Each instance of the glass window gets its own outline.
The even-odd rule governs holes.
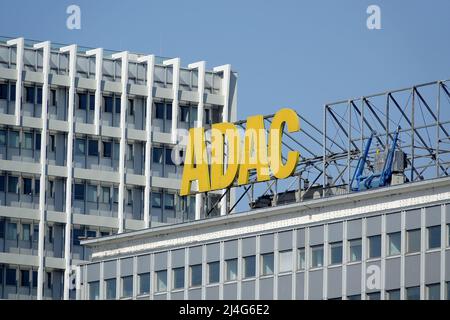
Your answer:
[[[51,272],[47,272],[47,289],[52,289],[52,274]]]
[[[427,299],[430,300],[440,300],[440,284],[438,283],[434,284],[430,284],[426,286],[427,295]]]
[[[30,178],[23,178],[23,194],[27,195],[31,195],[32,193],[32,179]]]
[[[351,295],[346,298],[349,300],[361,300],[361,295],[359,294],[355,294],[357,295]]]
[[[105,96],[103,97],[104,101],[104,111],[107,112],[111,113],[113,109],[113,98],[110,96]]]
[[[133,193],[132,189],[128,189],[126,190],[127,192],[127,205],[132,205],[133,203]]]
[[[7,98],[8,87],[6,83],[0,83],[0,99],[6,100]]]
[[[126,156],[128,161],[133,160],[134,156],[133,148],[133,144],[127,144],[127,152]]]
[[[37,104],[42,104],[42,93],[43,95],[42,87],[38,87],[37,90]]]
[[[166,193],[164,193],[165,198],[164,201],[164,208],[168,210],[174,210],[174,194]]]
[[[362,240],[360,239],[352,239],[354,240],[349,240],[349,260],[350,262],[361,261],[362,253]]]
[[[166,270],[156,271],[156,291],[158,292],[162,292],[167,290],[167,272]]]
[[[194,265],[190,266],[190,286],[194,287],[195,286],[201,286],[202,282],[202,265],[200,264],[196,265]]]
[[[33,87],[25,87],[25,99],[26,103],[33,103],[34,105],[35,99],[34,101],[35,93],[35,88]]]
[[[372,236],[368,237],[368,257],[371,258],[377,258],[381,257],[381,235],[374,235],[376,236]]]
[[[36,133],[35,138],[35,146],[36,150],[41,150],[41,135],[40,133]]]
[[[118,203],[118,189],[119,188],[115,187],[113,189],[113,201],[114,203]]]
[[[120,144],[116,142],[115,141],[113,147],[114,145],[113,152],[114,160],[119,160],[120,152]]]
[[[208,284],[217,283],[220,281],[220,262],[218,261],[214,262],[212,262],[208,263]]]
[[[9,142],[8,140],[9,147],[15,148],[19,148],[19,132],[17,131],[9,131]]]
[[[170,103],[166,104],[166,120],[172,120],[172,105],[173,104]]]
[[[55,135],[51,135],[50,133],[49,138],[49,146],[50,152],[54,152],[55,150]]]
[[[162,164],[163,160],[162,158],[163,154],[163,148],[155,147],[154,146],[152,154],[153,152],[152,158],[153,156],[153,163],[155,163]]]
[[[155,208],[161,208],[161,193],[157,192],[152,192],[152,207]]]
[[[226,281],[232,281],[237,279],[237,259],[230,259],[225,261],[226,267]]]
[[[10,101],[15,101],[16,99],[16,86],[15,84],[11,84],[10,87]]]
[[[91,156],[98,156],[98,140],[93,140],[89,139],[88,142],[88,155]]]
[[[110,279],[105,280],[106,294],[106,299],[108,300],[112,300],[116,299],[116,279],[114,278]]]
[[[85,188],[84,184],[75,184],[74,187],[74,199],[77,200],[84,200],[84,188]]]
[[[0,239],[3,239],[5,236],[5,225],[4,220],[0,218]],[[1,270],[2,270],[1,266],[0,269]],[[0,276],[0,280],[1,282],[1,278]]]
[[[33,227],[33,233],[32,237],[34,242],[37,242],[39,238],[39,225],[37,224],[36,223]]]
[[[416,229],[414,230],[408,230],[407,233],[407,253],[410,253],[419,252],[421,247],[421,231],[420,229]]]
[[[139,291],[138,289],[139,295],[145,295],[150,293],[150,273],[144,273],[138,275],[139,283]]]
[[[102,142],[103,146],[103,157],[107,158],[111,158],[112,150],[112,142],[104,141]]]
[[[120,97],[116,97],[115,100],[115,111],[116,113],[120,113],[121,111],[121,99]]]
[[[367,299],[370,300],[381,300],[381,293],[379,292],[372,292],[367,294]]]
[[[311,266],[312,268],[319,267],[323,267],[323,245],[317,245],[315,246],[311,246]]]
[[[90,94],[89,97],[89,109],[91,110],[95,110],[95,96],[94,94]]]
[[[0,130],[0,145],[5,145],[6,143],[6,130]]]
[[[185,279],[184,274],[184,267],[179,267],[181,268],[174,268],[173,271],[173,289],[179,289],[184,288],[184,283]]]
[[[243,262],[244,278],[246,278],[255,277],[256,273],[256,264],[255,257],[253,254],[252,256],[248,256],[243,258]]]
[[[26,241],[30,241],[31,237],[31,228],[30,224],[22,224],[22,240]]]
[[[36,288],[37,287],[38,273],[37,271],[32,271],[32,284],[33,288]]]
[[[386,293],[386,299],[389,300],[400,300],[400,289],[394,289],[392,290],[387,290]]]
[[[30,279],[29,270],[20,270],[20,285],[23,287],[29,287],[30,285]]]
[[[180,121],[183,122],[189,122],[189,107],[185,106],[180,106]]]
[[[287,250],[285,251],[280,251],[279,254],[279,271],[280,273],[287,272],[291,272],[292,270],[292,250]]]
[[[109,203],[110,201],[110,187],[108,187],[102,186],[101,189],[102,190],[101,197],[101,202],[104,203]]]
[[[51,89],[50,92],[51,101],[50,101],[52,106],[56,106],[56,91],[55,89]]]
[[[9,176],[8,179],[8,192],[11,193],[18,193],[18,177],[13,176]]]
[[[132,297],[133,295],[133,276],[125,276],[127,277],[122,277],[122,297]]]
[[[305,270],[306,266],[305,248],[299,248],[297,251],[297,269],[300,270]]]
[[[268,275],[272,275],[274,272],[274,254],[272,253],[261,254],[261,275],[265,276]]]
[[[132,99],[128,99],[128,111],[129,115],[132,115],[130,116],[134,115],[134,100]]]
[[[5,284],[11,286],[16,286],[17,282],[16,275],[16,269],[7,268],[6,271],[6,279]]]
[[[174,165],[174,163],[172,159],[172,149],[170,148],[166,148],[165,151],[165,164],[168,165]]]
[[[33,149],[33,134],[29,132],[24,132],[24,143],[23,148],[26,149]]]
[[[88,185],[87,188],[87,201],[92,202],[97,202],[97,186],[93,185]]]
[[[89,282],[89,299],[92,300],[99,300],[99,281],[92,281],[94,282]]]
[[[5,177],[6,176],[2,175],[0,177],[0,192],[4,192],[5,190]]]
[[[440,225],[438,226],[427,227],[428,233],[428,249],[440,248],[441,244],[441,227]]]
[[[420,300],[420,287],[418,286],[414,287],[412,287],[406,288],[406,300]]]
[[[155,103],[155,118],[158,119],[164,119],[164,104],[162,103]]]
[[[87,94],[80,94],[79,92],[78,97],[78,108],[82,110],[86,110],[87,106]]]
[[[339,242],[331,243],[330,244],[330,264],[334,265],[335,264],[341,264],[342,262],[342,253],[343,255],[342,248],[342,241]]]
[[[17,225],[16,223],[8,222],[7,227],[7,240],[17,240]]]
[[[388,243],[388,247],[387,245],[388,251],[388,255],[391,256],[400,254],[401,250],[401,234],[400,232],[396,232],[394,233],[390,233],[387,235]]]

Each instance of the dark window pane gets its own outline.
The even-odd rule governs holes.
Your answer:
[[[155,106],[155,118],[158,119],[164,119],[164,104],[160,103],[156,103]]]
[[[25,87],[25,101],[28,103],[34,103],[34,97],[35,93],[34,87]]]
[[[10,101],[15,101],[16,99],[16,85],[14,84],[13,83],[10,87]]]
[[[6,282],[5,280],[6,285],[15,286],[16,286],[16,270],[14,269],[7,268],[6,271]]]
[[[78,229],[76,228],[72,230],[72,241],[73,245],[75,245],[79,246],[80,244],[80,239],[83,238],[84,238],[84,230],[82,229]]]
[[[1,175],[3,176],[0,176],[0,192],[4,192],[5,190],[5,176]]]
[[[108,279],[105,281],[106,285],[106,299],[111,300],[115,299],[116,297],[116,279],[114,278],[112,279]]]
[[[89,96],[89,109],[91,110],[95,110],[95,95],[91,94]]]
[[[174,276],[173,283],[173,289],[177,289],[184,288],[184,267],[180,267],[182,268],[174,268],[173,271],[173,278]]]
[[[243,258],[244,266],[244,278],[254,277],[255,276],[256,266],[255,262],[256,264],[255,256],[249,256]]]
[[[373,236],[369,237],[369,258],[377,258],[381,256],[381,236],[379,235],[375,235],[377,236]]]
[[[153,192],[152,195],[152,207],[155,208],[161,208],[161,193]]]
[[[165,193],[164,204],[164,208],[168,210],[174,210],[174,194]]]
[[[191,266],[191,286],[200,286],[202,283],[202,266],[200,263],[199,265],[195,265]]]
[[[166,104],[166,120],[172,120],[172,104]]]
[[[120,113],[121,111],[121,99],[120,97],[116,97],[115,100],[115,111],[116,113]]]
[[[74,187],[74,196],[75,200],[84,200],[84,190],[85,188],[84,184],[75,184]]]
[[[88,140],[88,155],[91,156],[98,156],[98,140]]]
[[[150,292],[150,273],[143,273],[145,274],[141,274],[137,277],[139,277],[139,295],[149,294]]]
[[[420,287],[416,286],[418,287],[414,287],[406,288],[406,300],[420,300]]]
[[[112,143],[110,142],[103,142],[103,157],[111,158],[112,148]]]
[[[111,114],[113,107],[113,98],[109,96],[104,96],[104,104],[105,112],[110,112]]]
[[[189,122],[189,107],[183,106],[181,106],[180,109],[180,121],[183,122]]]
[[[172,160],[172,149],[168,148],[166,148],[165,151],[165,161],[166,165],[174,165],[174,162]]]
[[[152,154],[153,159],[153,163],[163,164],[162,163],[163,148],[155,147],[153,149],[153,156]]]
[[[208,264],[208,281],[210,284],[214,283],[218,283],[220,279],[220,263],[218,262],[212,262]]]
[[[4,99],[5,100],[7,99],[7,95],[8,87],[6,83],[0,83],[0,99]]]
[[[18,187],[17,189],[18,183],[18,177],[10,176],[8,178],[8,192],[13,193],[18,193]]]
[[[86,110],[87,106],[87,94],[78,94],[79,101],[78,108],[82,110]]]
[[[134,115],[134,100],[132,99],[128,99],[128,109],[129,115]]]
[[[27,270],[21,270],[20,273],[20,285],[23,287],[29,287],[30,282],[29,279],[29,271]]]
[[[31,195],[32,191],[32,179],[28,178],[23,178],[23,194],[27,195]]]
[[[40,192],[40,179],[35,179],[35,194],[39,194]]]
[[[133,276],[122,277],[122,297],[131,297],[133,294]]]
[[[342,262],[342,242],[339,242],[335,243],[331,243],[330,246],[330,263],[333,264],[341,264]]]
[[[41,135],[40,133],[36,133],[35,138],[35,142],[36,150],[41,150]]]
[[[441,227],[439,226],[434,226],[432,227],[428,227],[428,249],[439,248],[441,244]]]
[[[38,88],[37,89],[37,104],[42,104],[42,88],[40,87]]]

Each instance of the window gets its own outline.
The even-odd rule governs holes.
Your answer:
[[[441,227],[440,225],[438,226],[427,227],[428,233],[428,249],[440,248],[441,242]]]
[[[311,266],[312,268],[319,267],[323,267],[323,245],[317,245],[315,246],[311,246]]]
[[[163,148],[155,147],[153,149],[153,156],[152,154],[153,159],[153,163],[155,163],[162,164]]]
[[[256,264],[255,257],[253,254],[252,256],[248,256],[243,258],[243,264],[244,278],[246,278],[255,277],[256,269]]]
[[[75,141],[75,155],[80,155],[84,156],[86,152],[85,145],[85,140],[83,139],[77,138]]]
[[[95,96],[94,94],[90,94],[89,97],[89,109],[91,110],[95,110]]]
[[[5,236],[5,224],[3,219],[0,219],[0,239],[3,239]],[[0,269],[1,270],[2,270],[1,266]],[[1,278],[0,280],[1,282]]]
[[[48,189],[49,197],[52,198],[54,197],[54,181],[50,180],[48,182]]]
[[[0,130],[0,145],[2,145],[2,146],[6,144],[6,130]]]
[[[31,195],[32,193],[32,179],[30,178],[23,178],[23,191],[22,189],[23,194],[27,195]]]
[[[74,199],[77,200],[84,200],[84,190],[85,192],[84,188],[85,188],[84,184],[75,184],[74,187]]]
[[[101,202],[104,203],[109,203],[110,201],[110,187],[101,186]]]
[[[35,186],[34,190],[35,188],[35,193],[36,195],[40,193],[40,181],[39,179],[35,179]]]
[[[406,288],[406,300],[420,300],[420,287],[418,286],[414,287],[412,287]]]
[[[184,288],[184,267],[179,267],[181,268],[174,268],[173,271],[173,289],[179,289]]]
[[[162,292],[167,290],[167,272],[166,270],[156,271],[156,291],[158,292]]]
[[[279,271],[280,273],[287,272],[291,272],[292,270],[292,250],[287,250],[285,251],[280,251],[279,254]]]
[[[16,275],[16,269],[7,268],[6,271],[6,279],[5,284],[11,286],[16,286],[17,282]]]
[[[392,290],[387,290],[386,293],[386,299],[389,300],[400,300],[401,297],[400,293],[400,289],[394,289]]]
[[[128,111],[130,116],[133,116],[134,114],[134,100],[132,99],[128,99]]]
[[[115,299],[116,297],[116,279],[114,278],[110,279],[105,280],[106,298],[106,299],[111,300]]]
[[[400,254],[401,250],[401,234],[400,232],[396,232],[394,233],[390,233],[387,235],[388,241],[388,255],[391,256]]]
[[[0,192],[4,192],[5,190],[5,177],[6,176],[2,175],[0,177]]]
[[[41,150],[41,135],[40,133],[36,133],[35,138],[35,146],[36,150]]]
[[[349,240],[349,260],[350,262],[361,261],[362,253],[362,240],[360,239],[352,239],[354,240]]]
[[[406,236],[407,234],[407,253],[410,253],[419,252],[421,247],[421,231],[420,229],[417,229],[413,230],[408,230]]]
[[[17,131],[9,131],[9,147],[15,148],[19,148],[19,132]]]
[[[164,119],[164,104],[160,103],[155,103],[155,118],[158,119]]]
[[[165,196],[164,203],[164,208],[168,210],[174,210],[174,194],[166,193],[164,193],[164,198]]]
[[[133,193],[132,189],[128,189],[126,190],[127,192],[127,205],[133,205]]]
[[[367,299],[370,300],[381,300],[381,293],[379,292],[372,292],[367,294]]]
[[[9,240],[17,240],[17,223],[13,222],[8,222],[7,227],[8,227],[6,231],[6,239]]]
[[[33,87],[25,87],[25,99],[26,103],[33,103],[34,105],[35,88]]]
[[[99,300],[99,281],[88,282],[89,290],[89,299],[92,300]]]
[[[8,192],[11,193],[18,193],[18,177],[13,176],[9,176],[8,179]]]
[[[111,158],[112,150],[112,144],[113,143],[104,141],[102,142],[103,146],[103,157],[107,158]]]
[[[150,273],[144,273],[138,275],[138,280],[139,285],[138,294],[141,295],[145,295],[150,293]]]
[[[78,108],[82,110],[86,110],[87,108],[87,94],[80,94],[79,92],[78,97]]]
[[[88,155],[91,156],[98,156],[98,140],[90,140],[89,138],[88,143]]]
[[[50,142],[49,145],[50,152],[54,152],[55,150],[55,135],[49,135]]]
[[[155,192],[153,192],[152,195],[152,207],[155,208],[161,208],[161,193]]]
[[[120,113],[121,111],[121,99],[120,97],[116,97],[115,100],[115,111],[116,113]]]
[[[212,262],[208,263],[208,282],[209,284],[218,283],[220,280],[220,262],[218,261],[214,262]]]
[[[197,286],[201,286],[202,282],[202,265],[200,264],[196,265],[194,265],[190,267],[190,286],[193,287]]]
[[[52,274],[51,272],[47,272],[47,287],[48,289],[52,289]]]
[[[15,101],[16,99],[16,86],[15,84],[11,84],[10,89],[10,101]]]
[[[103,97],[104,101],[104,111],[107,112],[111,113],[113,108],[113,100],[111,96],[105,96]]]
[[[113,189],[113,201],[114,203],[118,203],[118,189],[119,188],[115,187]]]
[[[48,226],[48,241],[49,243],[53,243],[53,228],[52,226]]]
[[[299,248],[297,251],[297,269],[300,270],[305,270],[306,266],[305,248]]]
[[[168,165],[174,165],[174,162],[172,160],[172,149],[170,148],[166,148],[165,151],[165,164]]]
[[[29,224],[22,224],[22,240],[25,241],[30,241],[31,237],[31,225]]]
[[[6,83],[0,83],[0,99],[6,100],[7,98],[8,87]]]
[[[426,286],[427,298],[427,300],[440,300],[440,284],[438,283],[434,284],[430,284]]]
[[[29,271],[30,270],[20,270],[20,285],[23,287],[28,287],[30,286]]]
[[[341,264],[342,262],[342,253],[343,255],[342,248],[342,242],[336,242],[334,243],[330,243],[330,264],[334,265],[335,264]]]
[[[168,104],[166,104],[166,120],[172,120],[172,104],[170,103]]]
[[[211,124],[211,122],[210,109],[205,109],[205,117],[204,120],[206,125]]]
[[[37,242],[39,238],[39,225],[37,224],[36,223],[33,227],[33,233],[32,237],[34,242]]]
[[[87,201],[90,202],[97,202],[97,186],[93,185],[88,185],[87,188]]]
[[[265,276],[268,275],[272,275],[274,272],[274,254],[272,253],[267,253],[262,255],[261,256],[261,275]]]
[[[237,279],[237,259],[230,259],[225,261],[226,267],[226,281],[232,281]]]
[[[377,258],[381,257],[381,235],[374,235],[376,236],[372,236],[368,237],[368,258]]]
[[[38,87],[37,90],[37,104],[42,104],[42,93],[43,95],[42,87]]]
[[[24,143],[23,148],[25,149],[29,149],[29,150],[33,149],[33,134],[29,132],[24,132]]]
[[[50,92],[51,100],[51,104],[52,106],[56,106],[56,91],[55,89],[51,89]]]
[[[128,161],[132,161],[134,159],[133,144],[127,144],[127,154],[126,152],[127,159]]]
[[[37,271],[32,271],[32,287],[35,288],[37,287],[38,274]]]
[[[184,106],[180,106],[180,121],[183,122],[189,122],[189,107]]]
[[[133,276],[125,276],[127,277],[122,277],[122,297],[132,297],[133,295]]]
[[[355,294],[357,295],[351,295],[346,298],[349,300],[361,300],[361,295],[359,294]]]

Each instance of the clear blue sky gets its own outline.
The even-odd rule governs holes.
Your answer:
[[[257,113],[271,113],[283,106],[293,107],[304,115],[320,124],[323,103],[335,101],[438,79],[450,78],[450,43],[447,38],[450,28],[450,0],[421,1],[415,0],[386,1],[382,0],[298,1],[268,1],[238,0],[216,1],[206,0],[176,1],[146,1],[142,0],[112,1],[101,0],[89,1],[80,0],[36,1],[15,0],[2,3],[0,13],[0,34],[7,36],[23,36],[27,38],[119,50],[128,50],[181,58],[183,65],[199,60],[206,60],[209,68],[229,62],[239,74],[239,119]],[[66,29],[66,7],[71,4],[80,5],[82,14],[82,30],[71,30]],[[370,30],[366,28],[367,6],[374,3],[381,7],[382,30]]]

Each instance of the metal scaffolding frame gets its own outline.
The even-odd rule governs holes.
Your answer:
[[[400,127],[398,147],[405,153],[407,165],[404,174],[405,182],[412,182],[437,178],[449,175],[450,157],[450,79],[421,84],[406,88],[325,104],[323,118],[323,131],[297,112],[301,126],[301,131],[294,133],[283,132],[282,151],[284,155],[289,151],[296,150],[300,152],[300,159],[293,176],[281,180],[273,178],[264,182],[256,182],[256,173],[251,173],[249,185],[242,186],[234,185],[221,195],[220,199],[205,210],[205,218],[211,214],[231,188],[237,188],[239,194],[236,200],[227,204],[227,213],[232,213],[246,196],[251,209],[257,200],[266,197],[269,207],[278,205],[280,195],[290,192],[295,195],[295,202],[304,201],[304,196],[309,194],[309,198],[327,197],[351,192],[351,180],[365,144],[373,132],[374,143],[370,149],[365,168],[366,175],[374,171],[374,157],[377,152],[387,150],[392,142],[396,130]],[[264,116],[267,134],[274,115]],[[245,129],[246,120],[233,123],[239,127]]]

